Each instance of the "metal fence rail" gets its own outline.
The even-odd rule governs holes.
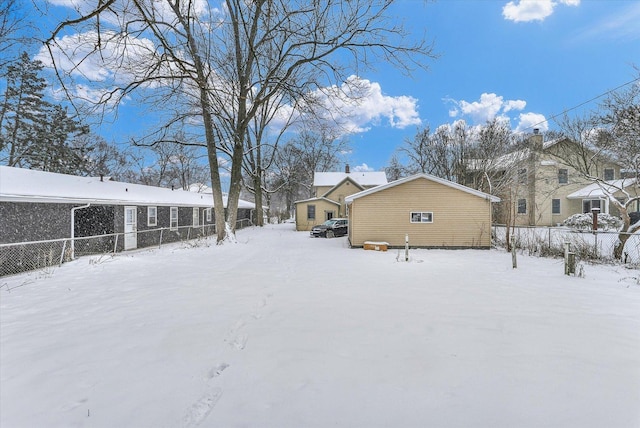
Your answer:
[[[124,250],[124,232],[104,235],[61,239],[15,243],[0,244],[0,277],[33,270],[57,266],[81,256],[116,253]],[[216,234],[215,225],[204,225],[202,226],[184,226],[172,229],[168,228],[160,228],[135,232],[137,244],[136,248],[160,247],[167,243],[205,239]],[[251,220],[243,219],[236,222],[236,231],[251,225]]]
[[[540,227],[514,226],[510,229],[510,239],[515,248],[534,254],[544,256],[563,256],[565,244],[570,243],[571,251],[575,252],[579,259],[584,260],[609,262],[614,261],[614,248],[619,241],[620,233],[613,231],[581,231],[564,227]],[[622,262],[640,266],[640,234],[622,234],[628,236],[623,252]],[[506,247],[506,239],[507,227],[503,225],[493,225],[492,237],[495,246]]]

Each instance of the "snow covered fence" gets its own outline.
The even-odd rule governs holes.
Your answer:
[[[88,255],[116,253],[125,250],[125,233],[115,233],[95,236],[56,239],[52,240],[0,244],[0,277],[28,271],[47,268],[60,265],[75,258]],[[143,248],[161,245],[167,243],[192,240],[209,237],[215,234],[215,225],[201,225],[197,226],[183,226],[176,228],[160,228],[134,232],[135,238],[135,248]],[[241,219],[236,222],[236,231],[252,225],[251,219]]]
[[[60,265],[75,258],[88,255],[115,253],[125,250],[125,233],[120,233],[93,236],[50,240],[0,244],[0,276],[10,275],[32,270],[41,269]],[[164,228],[135,232],[135,248],[142,248],[161,245],[166,243],[204,238],[215,234],[215,225],[206,225],[202,226],[183,226],[176,229]],[[244,222],[238,225],[244,228]]]
[[[576,253],[579,260],[613,261],[614,248],[619,238],[618,232],[612,231],[581,231],[565,227],[537,227],[515,226],[510,228],[511,241],[517,249],[527,251],[529,255],[552,256],[563,257],[565,243],[571,243],[571,251]],[[629,238],[625,245],[623,256],[623,262],[640,266],[640,234],[630,234]],[[496,246],[506,247],[506,233],[507,227],[503,225],[494,225],[492,240]]]

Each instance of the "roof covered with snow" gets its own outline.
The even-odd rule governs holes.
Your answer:
[[[400,179],[387,184],[368,189],[351,195],[346,197],[345,202],[349,203],[358,198],[403,184],[421,178],[436,182],[455,189],[460,190],[485,199],[488,199],[492,202],[500,202],[500,198],[468,187],[445,179],[428,174],[423,173],[421,174],[416,174],[412,176]]]
[[[388,183],[385,171],[368,171],[366,172],[352,172],[348,173],[344,172],[314,172],[314,181],[313,185],[316,187],[335,186],[345,179],[350,178],[355,182],[362,186],[376,186],[386,184]]]
[[[25,169],[4,166],[0,166],[0,201],[58,203],[87,203],[117,205],[143,205],[213,207],[213,199],[211,194],[186,191],[136,184],[106,180],[99,177],[84,177]],[[239,200],[239,208],[255,208],[254,203]]]
[[[603,182],[599,182],[593,183],[577,191],[572,193],[567,196],[568,199],[588,199],[607,198],[607,194],[614,194],[623,189],[627,189],[631,186],[635,185],[637,181],[636,178],[624,178],[626,179],[621,179]]]

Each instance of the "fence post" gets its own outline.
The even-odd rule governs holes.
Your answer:
[[[565,250],[564,265],[565,275],[575,274],[575,269],[576,265],[575,258],[575,253],[570,251],[570,243],[565,241]]]
[[[64,240],[60,258],[59,266],[61,266],[63,262],[64,258],[64,254],[66,249],[66,240]]]
[[[114,248],[113,253],[115,254],[117,252],[117,248],[118,238],[119,234],[116,234],[115,237],[114,244]]]
[[[160,231],[159,241],[159,245],[158,248],[161,248],[163,232],[164,228],[161,228]]]
[[[405,261],[408,262],[409,260],[409,237],[407,233],[405,236]]]

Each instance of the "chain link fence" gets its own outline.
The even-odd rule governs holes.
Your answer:
[[[40,241],[0,244],[0,277],[13,274],[56,266],[82,256],[101,254],[114,254],[124,250],[125,237],[123,233],[110,234],[95,236]],[[202,226],[183,226],[175,229],[163,228],[135,232],[136,248],[160,247],[164,244],[168,243],[201,239],[206,239],[216,233],[215,225],[204,225]],[[237,221],[236,230],[250,226],[251,222],[248,218]]]
[[[620,238],[620,233],[615,231],[581,231],[565,227],[540,227],[512,226],[510,230],[510,239],[515,248],[533,255],[557,257],[563,257],[566,243],[570,244],[570,249],[580,260],[610,262],[615,262],[614,249]],[[628,237],[623,250],[621,262],[640,268],[640,234],[622,234]],[[507,227],[503,225],[494,225],[492,231],[492,239],[495,246],[507,248]]]

